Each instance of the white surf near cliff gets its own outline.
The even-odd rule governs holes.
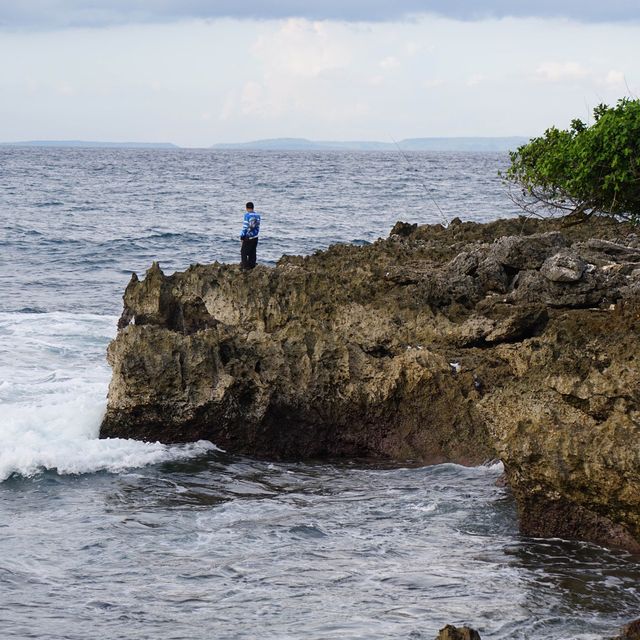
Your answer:
[[[105,350],[110,339],[115,335],[117,318],[112,316],[55,312],[51,313],[0,313],[0,482],[15,474],[31,476],[45,470],[54,470],[61,474],[79,474],[104,470],[116,472],[129,468],[200,455],[216,448],[212,444],[204,441],[182,446],[173,446],[120,439],[98,440],[99,427],[105,407],[110,370],[105,360]]]

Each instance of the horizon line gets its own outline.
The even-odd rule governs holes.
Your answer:
[[[0,141],[0,146],[89,146],[154,147],[174,148],[183,149],[209,149],[226,146],[246,146],[255,144],[274,143],[291,143],[327,145],[371,144],[385,146],[395,146],[406,142],[429,141],[500,141],[530,139],[534,136],[517,135],[463,135],[413,136],[391,141],[372,139],[358,139],[354,138],[342,139],[316,139],[299,136],[283,136],[259,138],[244,141],[218,142],[202,145],[187,145],[166,141],[110,140],[103,140],[75,138],[41,138]]]

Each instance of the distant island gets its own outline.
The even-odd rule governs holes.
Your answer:
[[[512,137],[437,137],[404,139],[398,142],[360,141],[315,141],[302,138],[285,138],[265,139],[243,143],[222,143],[213,145],[212,149],[245,150],[345,150],[374,151],[397,150],[399,146],[402,150],[411,151],[485,151],[504,152],[515,149],[530,140],[522,135]]]
[[[114,148],[137,149],[177,149],[181,147],[171,143],[124,142],[87,141],[77,140],[33,140],[31,141],[25,141],[0,143],[0,146],[23,147],[42,147],[85,148]]]
[[[215,150],[246,150],[285,151],[289,150],[320,151],[397,151],[399,147],[403,151],[493,152],[504,152],[513,150],[528,142],[529,138],[521,136],[511,137],[446,137],[412,138],[404,139],[397,142],[363,141],[316,141],[303,138],[277,138],[238,143],[217,143],[208,148]],[[129,149],[179,149],[184,147],[166,142],[123,142],[68,140],[28,140],[30,141],[1,142],[0,147],[30,147],[99,149],[104,148]]]

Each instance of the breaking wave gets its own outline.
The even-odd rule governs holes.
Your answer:
[[[126,469],[202,455],[214,449],[214,445],[205,441],[173,446],[122,439],[98,439],[99,427],[105,407],[110,371],[104,357],[106,346],[115,333],[117,317],[56,312],[52,313],[0,313],[0,482],[15,474],[30,477],[45,470],[53,470],[60,474],[79,474],[100,471],[120,472]]]

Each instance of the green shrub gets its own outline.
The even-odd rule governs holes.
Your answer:
[[[504,177],[521,189],[514,199],[526,210],[537,214],[542,209],[553,209],[576,215],[601,214],[640,223],[640,100],[623,98],[613,107],[600,105],[594,109],[594,123],[590,126],[578,119],[573,120],[569,129],[563,131],[553,127],[540,136],[510,153],[511,164]]]

